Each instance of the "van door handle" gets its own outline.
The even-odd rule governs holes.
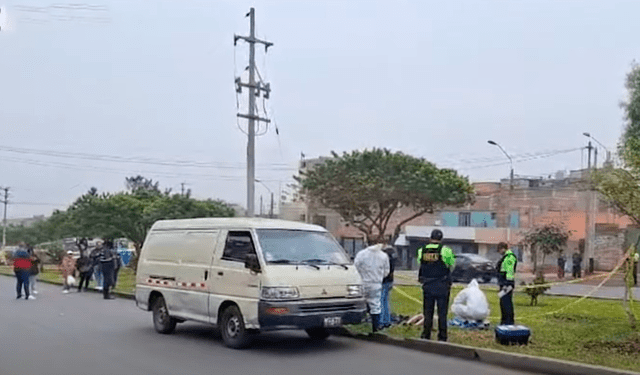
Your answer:
[[[204,280],[206,281],[208,277],[208,270],[205,270],[204,276]]]
[[[223,276],[225,274],[222,272],[218,272],[219,277],[220,276]]]

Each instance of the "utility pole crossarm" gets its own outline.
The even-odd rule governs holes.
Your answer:
[[[234,35],[234,46],[237,45],[237,40],[241,39],[249,43],[260,43],[264,45],[265,45],[265,51],[270,47],[274,45],[272,42],[265,41],[258,39],[254,37],[248,37],[236,35]]]

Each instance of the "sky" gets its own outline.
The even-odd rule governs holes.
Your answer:
[[[160,182],[161,188],[191,189],[194,197],[219,199],[246,206],[246,122],[235,115],[247,111],[246,91],[236,96],[234,77],[247,81],[248,46],[240,40],[234,48],[233,35],[249,35],[249,21],[244,15],[255,6],[257,37],[275,43],[266,54],[261,46],[256,47],[256,65],[264,82],[269,82],[272,90],[269,100],[257,99],[260,115],[272,119],[268,127],[261,125],[256,143],[256,212],[260,212],[260,195],[267,203],[270,191],[278,198],[291,182],[303,153],[307,159],[360,149],[385,148],[424,158],[442,167],[454,168],[472,181],[496,181],[509,176],[509,162],[499,149],[486,141],[497,141],[514,159],[515,176],[543,176],[586,167],[586,131],[613,151],[625,125],[619,103],[625,98],[624,79],[634,59],[640,60],[639,1],[509,1],[310,1],[118,0],[89,2],[0,0],[0,186],[10,187],[7,218],[29,217],[63,209],[93,186],[104,192],[123,191],[126,177],[140,174]]]

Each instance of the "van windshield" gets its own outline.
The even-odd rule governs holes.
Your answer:
[[[256,232],[266,263],[281,264],[316,263],[321,264],[339,264],[343,265],[349,263],[348,259],[344,251],[329,233],[295,230],[267,229],[256,230]]]

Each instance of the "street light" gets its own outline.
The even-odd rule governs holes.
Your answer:
[[[511,168],[510,173],[510,188],[512,191],[514,187],[513,184],[514,174],[513,161],[510,155],[497,143],[491,140],[488,140],[488,143],[492,145],[497,146],[507,157],[509,159]]]
[[[589,133],[584,131],[583,135],[593,140],[601,146],[606,152],[606,163],[609,159],[609,151],[607,147]],[[594,156],[594,161],[595,169],[597,169],[597,148],[594,148],[595,153]],[[590,149],[591,145],[589,145]]]
[[[261,180],[257,179],[255,179],[255,182],[257,182],[261,184],[263,186],[269,191],[271,198],[270,210],[269,215],[270,218],[273,218],[274,201],[273,200],[274,198],[273,193],[266,184],[264,184]]]

